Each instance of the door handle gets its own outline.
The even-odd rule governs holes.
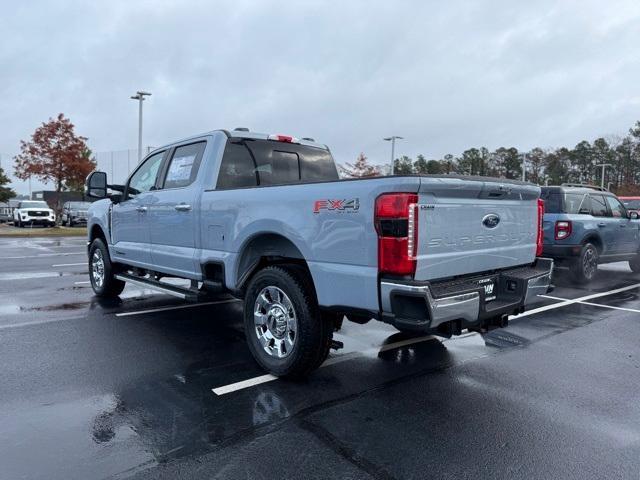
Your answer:
[[[606,223],[602,222],[597,224],[599,228],[600,227],[606,227]]]
[[[148,209],[148,208],[144,206],[139,206],[141,207],[137,207],[136,210],[141,213],[146,213]]]
[[[191,205],[185,204],[179,204],[174,206],[175,210],[180,211],[187,211],[191,210]]]

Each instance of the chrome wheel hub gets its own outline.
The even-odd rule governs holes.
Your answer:
[[[272,285],[261,290],[255,302],[254,311],[254,317],[255,333],[260,344],[266,353],[276,358],[285,358],[292,352],[297,336],[297,320],[294,308],[290,298],[279,288]]]
[[[96,287],[101,288],[104,283],[104,260],[101,251],[98,249],[96,249],[93,254],[91,261],[91,274],[93,282]]]

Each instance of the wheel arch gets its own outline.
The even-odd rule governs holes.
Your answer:
[[[604,245],[600,236],[594,233],[590,233],[586,235],[585,236],[580,244],[584,245],[587,243],[591,243],[595,246],[600,256],[603,253],[604,249]]]
[[[253,236],[246,241],[240,250],[238,257],[236,269],[236,284],[234,289],[239,293],[244,294],[247,284],[256,272],[268,265],[285,264],[294,264],[302,266],[311,276],[308,265],[305,258],[300,249],[296,246],[294,242],[279,233],[271,232],[265,232]]]
[[[93,225],[92,225],[89,231],[89,244],[90,244],[97,238],[99,238],[103,240],[105,244],[106,247],[108,244],[107,238],[105,233],[101,226],[99,224],[95,224]]]

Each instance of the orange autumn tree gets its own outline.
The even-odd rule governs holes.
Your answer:
[[[81,189],[87,175],[96,168],[96,163],[91,157],[91,152],[86,143],[87,138],[75,134],[73,123],[61,113],[55,119],[51,118],[36,129],[29,142],[21,141],[21,153],[15,157],[15,173],[17,177],[23,180],[34,177],[45,183],[53,182],[59,200],[61,191],[66,190],[77,191]]]

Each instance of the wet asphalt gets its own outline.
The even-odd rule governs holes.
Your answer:
[[[576,286],[560,271],[556,277],[557,289],[537,304],[541,311],[513,319],[508,328],[485,335],[469,334],[448,340],[427,337],[405,337],[386,325],[373,321],[363,326],[346,322],[336,337],[346,345],[307,381],[296,383],[276,379],[218,395],[219,388],[263,376],[245,346],[239,303],[221,297],[216,304],[193,306],[167,296],[127,286],[120,300],[105,302],[94,298],[88,282],[84,239],[78,238],[0,239],[0,479],[203,478],[639,478],[640,466],[640,297],[640,278],[621,263],[601,266],[597,280],[587,287]],[[563,301],[598,294],[581,302]]]

